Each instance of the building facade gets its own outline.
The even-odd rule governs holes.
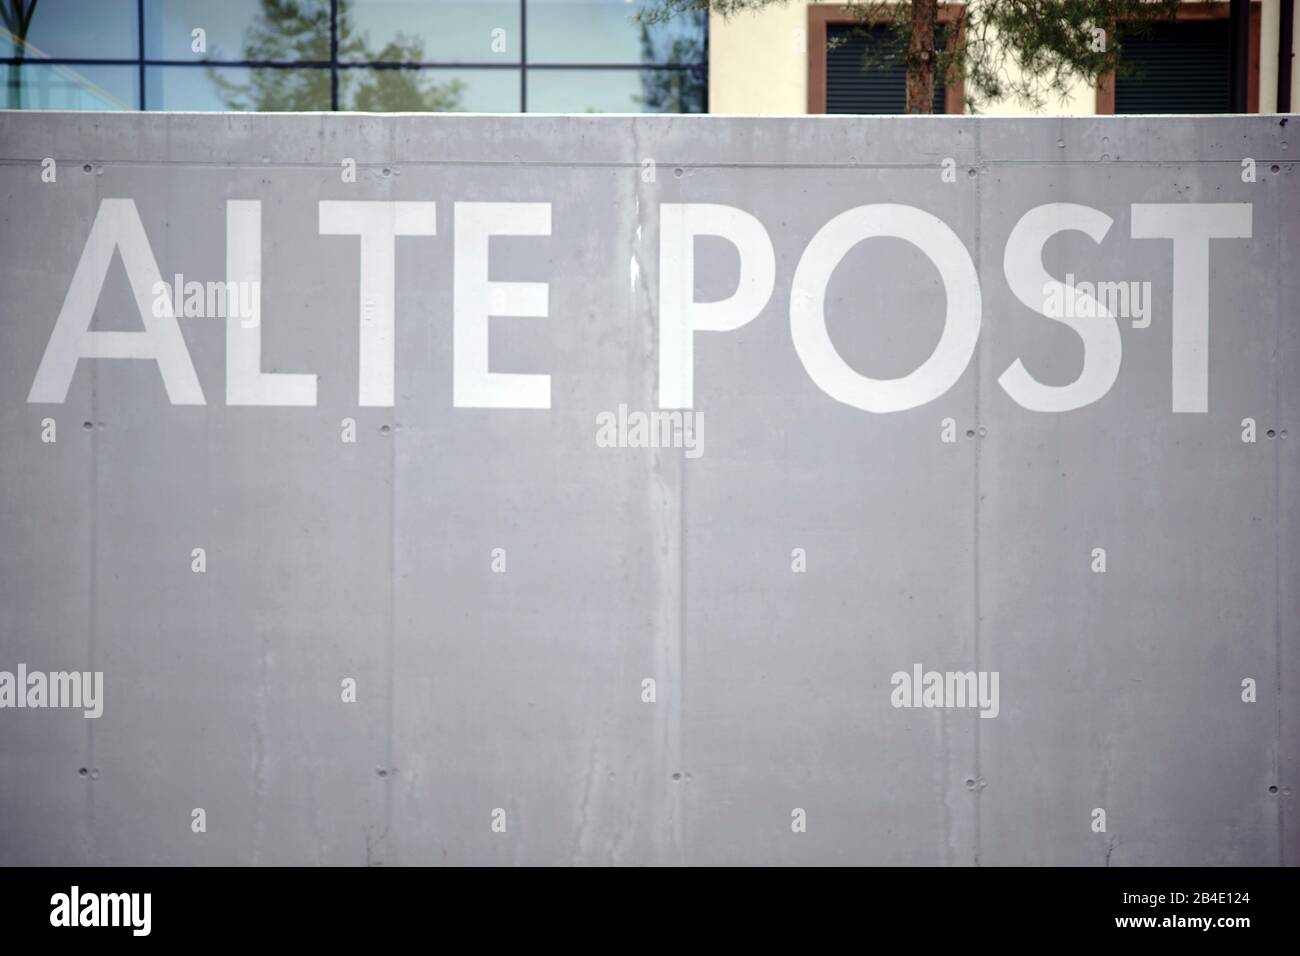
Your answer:
[[[13,0],[0,5],[0,61],[6,74],[5,107],[39,109],[312,111],[317,110],[596,113],[660,112],[795,115],[807,113],[892,113],[904,110],[904,77],[901,65],[864,71],[863,59],[888,28],[862,30],[842,4],[794,0],[732,17],[684,14],[665,24],[644,27],[631,16],[653,0],[223,0]],[[1182,3],[1178,20],[1126,45],[1126,56],[1140,66],[1140,74],[1097,85],[1078,80],[1063,94],[1036,105],[1013,100],[969,103],[961,84],[936,89],[935,111],[998,114],[1227,113],[1228,2]],[[1288,0],[1260,0],[1251,5],[1249,112],[1289,109],[1279,90]],[[1300,100],[1300,74],[1292,70],[1287,88]]]
[[[713,15],[710,25],[710,111],[715,113],[790,115],[831,112],[852,113],[902,112],[905,98],[902,68],[864,73],[859,68],[865,39],[842,3],[792,2],[725,19]],[[1126,45],[1126,54],[1141,72],[1099,85],[1077,80],[1064,94],[1035,107],[1012,99],[973,104],[978,113],[994,115],[1086,115],[1112,113],[1228,113],[1228,2],[1182,2],[1176,22],[1156,28],[1150,37],[1132,38]],[[1284,0],[1260,0],[1251,4],[1250,57],[1250,112],[1277,112]],[[969,112],[960,87],[936,91],[936,112]],[[1291,105],[1300,101],[1300,73],[1290,71]],[[1292,49],[1300,42],[1300,24],[1291,23]]]

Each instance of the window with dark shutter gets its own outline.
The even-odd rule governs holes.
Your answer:
[[[879,51],[885,44],[893,42],[892,30],[887,26],[863,28],[851,23],[835,24],[827,25],[827,38],[830,43],[826,56],[826,112],[834,114],[900,114],[906,111],[906,86],[905,67],[900,54],[894,51],[883,64],[874,63],[870,69],[864,69],[864,63],[869,50]],[[941,78],[935,84],[933,113],[945,113],[945,87]],[[936,45],[943,45],[942,30],[936,30]]]
[[[1137,73],[1116,75],[1114,108],[1116,113],[1220,113],[1229,111],[1229,21],[1225,18],[1198,21],[1185,21],[1158,25],[1149,35],[1129,37],[1123,41],[1122,62],[1135,66]]]

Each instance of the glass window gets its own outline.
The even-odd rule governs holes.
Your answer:
[[[444,69],[440,68],[388,69],[355,68],[340,72],[339,109],[375,112],[420,111],[448,112],[517,112],[520,108],[520,78],[518,69]]]
[[[211,111],[316,111],[331,109],[330,71],[326,69],[295,69],[189,66],[146,67],[146,104],[150,110]]]
[[[138,110],[138,71],[136,66],[84,65],[71,66],[30,63],[22,66],[6,65],[6,106],[12,109],[94,110]]]
[[[671,112],[694,113],[707,111],[706,88],[701,72],[689,69],[601,70],[534,69],[528,73],[528,111],[533,112],[599,113],[654,113]]]
[[[55,58],[134,59],[137,54],[137,0],[39,0],[35,5],[29,0],[16,4],[3,0],[0,4],[0,57],[14,57],[24,40],[23,25],[15,14],[15,5],[23,13],[30,11],[25,34],[25,56],[32,59]]]
[[[145,32],[145,51],[149,59],[189,61],[243,61],[266,62],[329,61],[331,47],[330,0],[297,0],[293,3],[274,3],[252,0],[144,0]],[[196,52],[194,30],[204,30],[202,37],[204,50]]]
[[[311,111],[337,109],[373,112],[517,112],[524,108],[541,112],[707,112],[707,15],[681,12],[667,23],[644,28],[634,17],[654,0],[333,0],[0,0],[0,28],[12,25],[12,36],[0,29],[0,53],[28,61],[9,72],[9,108],[140,108],[187,111]],[[98,62],[60,72],[23,71],[44,56],[70,62],[120,60],[121,65]],[[27,30],[15,10],[36,10]]]
[[[339,57],[341,61],[360,62],[520,63],[521,57],[520,0],[340,0]]]
[[[702,64],[706,62],[706,16],[700,13],[680,13],[667,23],[645,27],[633,19],[636,11],[651,4],[646,0],[528,0],[527,38],[528,44],[527,58],[530,63],[599,64]]]
[[[826,81],[826,112],[833,114],[900,114],[906,111],[906,70],[896,33],[888,26],[865,27],[850,23],[831,24],[827,30]],[[932,111],[936,114],[945,113],[946,85],[936,81],[933,92]],[[936,30],[936,44],[944,43],[943,29]]]
[[[1230,113],[1228,83],[1230,50],[1229,19],[1222,19],[1158,24],[1149,34],[1126,37],[1122,44],[1121,65],[1135,72],[1120,72],[1115,81],[1115,113]]]

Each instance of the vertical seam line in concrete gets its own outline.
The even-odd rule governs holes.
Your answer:
[[[91,362],[91,429],[90,534],[88,621],[88,640],[87,645],[88,667],[93,679],[96,657],[97,605],[98,517],[98,443],[94,425],[98,418],[98,362]],[[94,807],[93,770],[95,766],[94,753],[94,719],[87,723],[87,769],[85,802],[86,810],[84,851],[86,866],[91,864],[93,855]],[[92,223],[99,205],[98,177],[92,180],[91,211]],[[105,691],[101,685],[101,698]]]
[[[687,621],[687,586],[686,557],[687,533],[686,518],[687,470],[684,452],[679,461],[680,474],[679,487],[679,528],[678,559],[679,579],[678,602],[679,619],[678,628],[678,687],[675,699],[677,708],[676,731],[676,747],[680,766],[673,771],[682,774],[677,828],[679,857],[682,865],[689,865],[689,856],[687,844],[688,827],[686,821],[688,791],[685,785],[685,778],[687,762],[685,747],[686,740],[685,721]]]
[[[396,619],[395,597],[397,506],[396,483],[397,479],[396,452],[397,430],[393,427],[390,434],[392,441],[390,447],[390,491],[387,606],[388,610],[387,645],[387,696],[388,700],[386,730],[385,785],[385,838],[391,836],[392,822],[393,788],[395,784],[394,749],[395,703],[395,641]]]
[[[389,847],[397,844],[392,838],[393,808],[393,791],[396,784],[394,737],[396,704],[395,699],[396,564],[397,504],[397,396],[396,383],[394,375],[389,449],[390,453],[388,570],[387,579],[387,695],[385,777],[384,782],[385,805],[384,854],[389,856]],[[388,152],[390,169],[397,168],[396,124],[388,124],[389,136]],[[387,192],[393,216],[396,208],[392,206],[395,175],[387,177]],[[396,311],[396,297],[394,289],[392,335],[395,344],[397,330]],[[392,249],[394,277],[396,273],[396,238]]]
[[[982,427],[981,409],[982,369],[982,358],[979,354],[983,349],[988,336],[980,336],[975,367],[974,477],[973,484],[974,505],[973,526],[973,667],[978,676],[980,668],[981,605],[980,592],[981,585],[980,482]],[[981,805],[980,714],[977,708],[974,714],[974,777],[976,784],[974,791],[974,865],[978,867],[981,862]],[[982,219],[981,186],[982,157],[981,142],[981,126],[977,121],[974,125],[976,175],[975,179],[974,256],[976,276],[979,277],[982,264],[981,249]],[[983,320],[983,302],[981,297],[981,325]]]
[[[1278,306],[1282,302],[1281,288],[1282,269],[1274,272],[1275,292],[1273,316],[1275,339],[1272,360],[1274,372],[1274,425],[1278,438],[1273,442],[1274,458],[1274,519],[1273,523],[1275,576],[1274,583],[1274,634],[1275,644],[1274,667],[1275,743],[1273,754],[1273,786],[1277,786],[1276,801],[1279,867],[1286,864],[1285,819],[1282,780],[1283,718],[1283,671],[1282,662],[1283,648],[1281,618],[1282,606],[1281,583],[1281,541],[1282,519],[1281,502],[1282,414],[1282,388],[1280,367],[1282,315]],[[1282,226],[1282,217],[1278,217],[1276,226],[1277,248],[1281,250],[1285,242]]]
[[[688,615],[687,572],[687,461],[684,452],[678,456],[679,470],[679,537],[677,553],[679,579],[678,588],[677,693],[675,697],[677,711],[676,718],[676,748],[678,765],[673,772],[682,774],[677,809],[677,836],[679,860],[683,865],[689,865],[687,811],[689,791],[686,784],[687,764],[686,752],[685,705],[687,672]]]

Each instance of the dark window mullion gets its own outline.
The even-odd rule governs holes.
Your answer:
[[[137,0],[137,41],[138,45],[137,52],[137,72],[139,87],[139,109],[144,112],[147,108],[145,85],[145,49],[144,0]]]
[[[331,98],[331,111],[339,111],[338,86],[338,0],[331,0],[331,18],[330,27],[331,31],[330,44]]]

